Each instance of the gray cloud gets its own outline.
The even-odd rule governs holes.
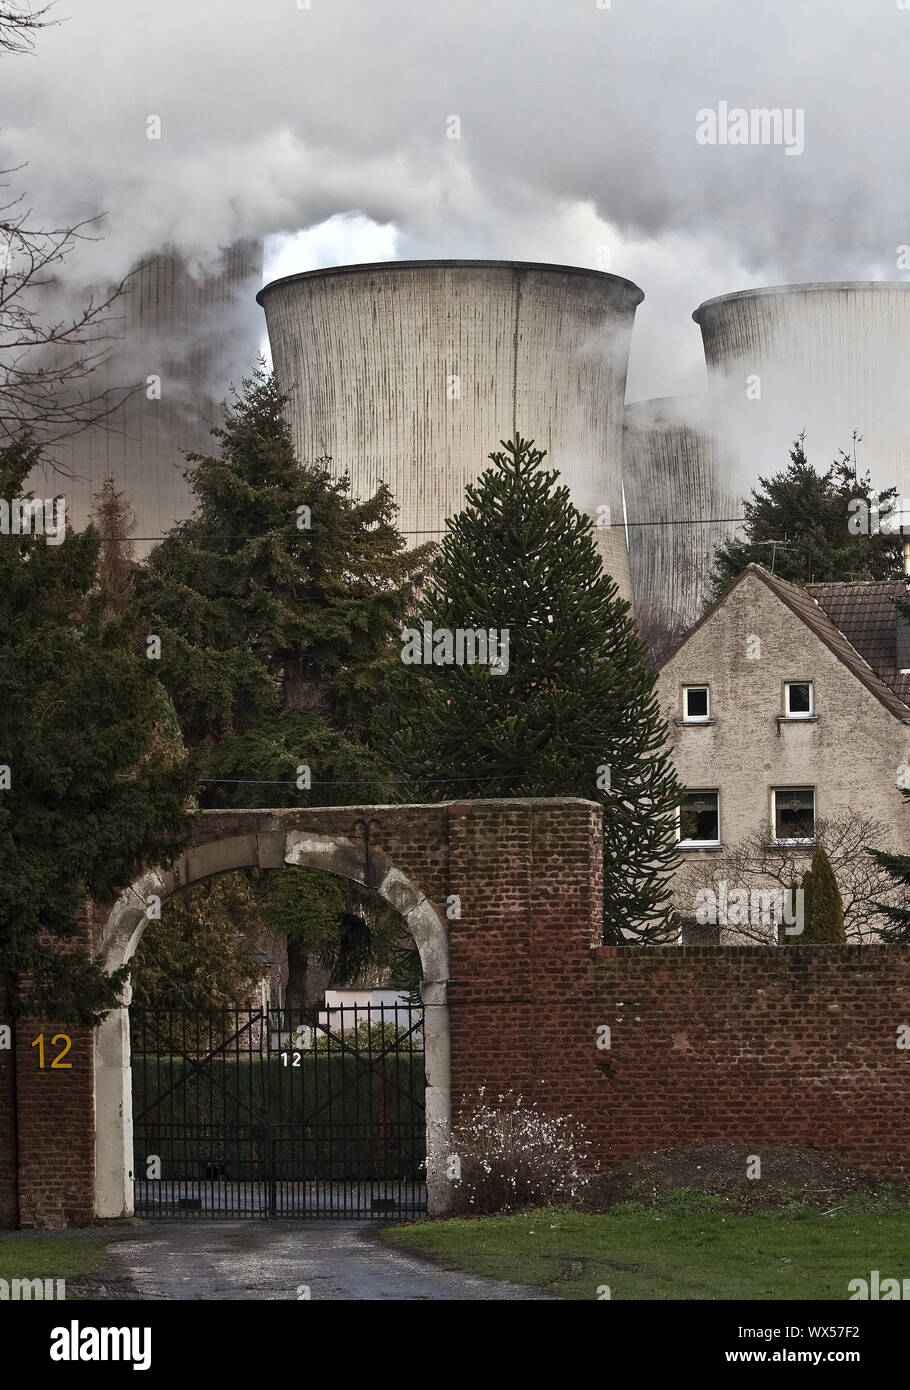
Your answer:
[[[589,0],[477,0],[445,5],[403,0],[319,0],[300,10],[293,0],[154,0],[80,0],[65,24],[40,36],[36,57],[3,60],[2,162],[30,162],[23,176],[41,217],[73,218],[107,211],[106,239],[86,247],[72,273],[87,281],[120,276],[138,257],[169,240],[203,265],[236,236],[289,233],[346,213],[398,228],[397,254],[514,257],[597,265],[606,247],[611,269],[638,282],[646,292],[633,352],[630,397],[699,389],[703,380],[699,334],[688,315],[703,298],[753,285],[816,279],[907,278],[896,266],[896,247],[910,241],[907,199],[910,14],[888,0],[765,0],[753,6],[718,0],[615,0],[608,10]],[[805,111],[806,152],[792,159],[780,147],[702,146],[695,141],[696,111],[722,102],[744,107],[799,107]],[[461,118],[461,140],[446,140],[446,117]],[[160,116],[162,139],[146,139],[146,121]]]

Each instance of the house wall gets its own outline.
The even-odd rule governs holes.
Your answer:
[[[747,574],[701,627],[691,635],[661,669],[658,687],[661,709],[669,723],[674,764],[684,787],[720,790],[720,839],[726,848],[770,823],[770,788],[777,786],[815,786],[817,818],[828,818],[857,808],[891,826],[891,846],[910,851],[910,820],[896,781],[898,764],[910,760],[910,727],[891,715],[803,622],[754,574]],[[785,680],[812,680],[817,722],[799,721],[778,725],[776,716],[783,712]],[[683,684],[709,684],[713,724],[681,726]],[[681,851],[685,864],[703,863],[707,886],[717,850]],[[676,901],[681,912],[694,911],[694,902]]]

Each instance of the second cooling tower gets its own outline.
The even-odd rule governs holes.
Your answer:
[[[807,459],[817,469],[824,471],[842,451],[851,453],[853,429],[863,436],[857,455],[860,471],[869,470],[876,487],[895,485],[904,494],[910,487],[910,282],[848,282],[783,286],[750,290],[705,301],[693,315],[703,334],[714,425],[745,491],[758,478],[785,469],[793,440],[805,429]]]
[[[624,536],[621,489],[622,424],[628,353],[635,310],[644,293],[620,277],[571,267],[496,261],[420,261],[358,265],[296,275],[270,283],[257,296],[265,310],[276,375],[289,396],[292,426],[300,461],[330,456],[335,474],[350,473],[354,495],[369,496],[380,481],[388,482],[400,510],[398,525],[412,544],[439,539],[445,520],[463,507],[465,487],[487,467],[487,455],[517,432],[548,451],[547,464],[559,470],[578,508],[603,522],[596,532],[605,564],[624,596],[630,597],[629,568]]]

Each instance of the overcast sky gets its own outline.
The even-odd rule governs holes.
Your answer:
[[[704,298],[753,286],[819,279],[907,279],[897,265],[897,247],[910,241],[910,11],[889,0],[621,0],[448,0],[232,0],[60,0],[56,13],[67,22],[40,35],[35,56],[0,59],[0,152],[6,165],[29,162],[20,179],[42,221],[107,213],[106,240],[88,249],[80,270],[87,277],[122,275],[140,255],[171,241],[202,262],[239,235],[269,235],[267,276],[358,260],[445,256],[537,260],[605,268],[636,281],[647,295],[638,312],[628,398],[702,389],[701,339],[690,313]],[[699,144],[695,114],[720,104],[803,110],[806,149],[789,156],[783,146]],[[161,139],[147,139],[149,117],[161,118]]]

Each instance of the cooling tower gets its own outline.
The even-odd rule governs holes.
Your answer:
[[[711,587],[710,582],[714,549],[737,530],[728,519],[739,516],[742,504],[722,450],[715,446],[709,421],[707,396],[687,396],[641,401],[625,408],[623,470],[631,577],[637,612],[649,625],[656,620],[673,630],[689,627],[700,615]]]
[[[910,282],[862,282],[800,285],[757,289],[719,297],[703,303],[692,316],[702,329],[715,422],[738,462],[744,490],[758,478],[786,467],[793,439],[805,429],[807,458],[814,467],[824,470],[842,450],[849,452],[854,428],[864,437],[857,453],[860,470],[869,469],[876,486],[896,485],[903,494],[910,491]]]
[[[463,507],[465,486],[487,467],[487,455],[517,431],[548,451],[547,462],[561,472],[579,509],[613,523],[597,531],[605,564],[626,597],[630,596],[628,562],[622,526],[621,434],[628,351],[635,309],[644,296],[632,282],[610,275],[571,267],[496,261],[424,261],[357,265],[290,276],[267,285],[256,298],[265,310],[276,375],[289,395],[292,426],[300,460],[331,456],[336,474],[350,473],[355,496],[370,495],[382,479],[388,483],[400,509],[398,524],[412,544],[438,539],[446,518]]]
[[[65,495],[68,520],[78,529],[86,523],[92,499],[110,475],[136,511],[136,537],[157,537],[191,512],[191,496],[185,480],[186,451],[212,452],[211,423],[222,423],[221,403],[230,384],[253,367],[260,347],[253,297],[262,280],[262,243],[244,240],[225,252],[218,272],[196,276],[179,257],[166,251],[141,263],[130,277],[122,297],[115,302],[111,327],[110,359],[91,382],[91,394],[139,383],[141,388],[97,424],[55,444],[50,455],[58,466],[39,469],[28,484],[41,496]],[[98,290],[96,302],[111,292]]]

